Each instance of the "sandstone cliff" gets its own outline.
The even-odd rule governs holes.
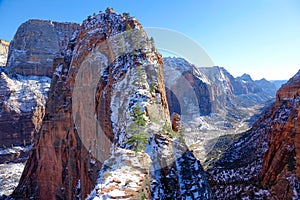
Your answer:
[[[257,85],[248,74],[235,78],[225,69],[221,67],[198,67],[181,58],[164,58],[164,66],[166,90],[170,113],[179,113],[182,121],[182,127],[186,132],[187,138],[186,142],[201,162],[204,162],[219,136],[236,133],[241,133],[249,129],[253,122],[257,119],[257,115],[261,113],[261,109],[276,97],[274,93],[273,97],[270,93],[264,91],[263,85]],[[207,164],[213,160],[207,160]],[[217,160],[217,157],[212,158]],[[265,81],[269,84],[272,83]]]
[[[57,57],[62,57],[72,36],[74,32],[79,29],[79,25],[72,23],[61,23],[49,21],[41,20],[29,20],[21,25],[18,29],[10,45],[9,49],[8,58],[5,71],[10,75],[20,74],[21,75],[28,75],[45,76],[52,77],[52,71],[53,59]]]
[[[209,198],[209,188],[202,168],[191,152],[184,146],[172,144],[177,139],[170,139],[169,131],[163,131],[163,127],[170,127],[169,114],[165,91],[162,59],[136,19],[126,14],[121,15],[114,13],[110,8],[106,12],[90,17],[83,22],[77,35],[70,42],[63,58],[55,59],[53,67],[53,75],[44,119],[39,133],[39,137],[32,150],[19,184],[13,194],[14,198],[67,199],[85,198],[92,190],[96,183],[98,169],[102,166],[97,182],[97,185],[90,197],[117,198],[136,198],[142,194],[144,199],[153,195],[153,199],[160,199],[167,194],[172,198],[179,194],[184,198],[198,197]],[[129,159],[136,153],[130,149],[140,148],[140,142],[144,142],[145,153],[138,153],[137,158]],[[170,190],[169,182],[171,175],[178,186],[176,190]],[[132,143],[128,142],[133,136],[141,139]],[[190,173],[186,174],[181,165],[190,169]],[[123,174],[131,175],[126,185],[127,176],[122,178]],[[189,193],[189,188],[193,188],[193,193]]]
[[[266,111],[262,117],[254,123],[252,129],[243,134],[239,140],[237,141],[224,153],[222,158],[218,161],[213,169],[209,170],[211,177],[210,181],[215,199],[221,198],[240,198],[244,197],[278,199],[299,199],[300,186],[299,177],[299,108],[300,97],[299,94],[300,84],[299,71],[294,77],[289,80],[287,84],[283,85],[277,93],[276,104],[268,111]]]
[[[19,75],[15,78],[11,78],[1,71],[0,82],[0,146],[25,145],[31,144],[39,129],[45,112],[45,106],[51,79],[47,77],[41,77],[27,76],[27,77]]]
[[[0,67],[3,66],[5,66],[7,61],[8,52],[9,42],[0,39]]]
[[[278,198],[286,199],[299,198],[300,186],[300,111],[300,71],[279,89],[276,96],[276,102],[275,107],[272,108],[272,113],[271,118],[273,119],[272,124],[272,131],[268,136],[268,144],[269,148],[263,158],[263,167],[260,173],[260,178],[263,186],[270,189],[271,196]]]
[[[214,113],[218,113],[222,110],[228,110],[231,108],[239,109],[239,107],[250,107],[259,104],[263,105],[268,101],[275,97],[275,90],[272,83],[264,79],[257,81],[253,81],[249,75],[245,74],[243,76],[235,78],[225,69],[221,67],[197,67],[181,58],[164,58],[167,96],[169,104],[170,113],[175,112],[184,115],[188,115],[194,118],[200,116],[206,116]],[[191,99],[184,99],[188,97]]]
[[[1,40],[1,47],[4,46],[0,51],[5,53],[4,50],[9,52],[7,66],[2,69],[0,80],[0,95],[1,99],[0,104],[0,146],[3,147],[14,145],[27,145],[32,143],[41,125],[45,112],[45,106],[51,81],[53,60],[54,57],[63,57],[63,54],[68,48],[69,41],[79,28],[79,25],[70,23],[62,23],[40,20],[29,20],[19,27],[15,36],[8,49],[8,43]]]

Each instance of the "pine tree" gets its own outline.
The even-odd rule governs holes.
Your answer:
[[[144,114],[140,105],[137,105],[133,110],[133,115],[132,113],[134,123],[129,126],[127,130],[129,132],[133,134],[132,136],[127,139],[126,144],[133,146],[133,150],[136,152],[145,150],[148,142],[148,136],[145,131],[144,128],[146,124],[146,122],[143,116]]]

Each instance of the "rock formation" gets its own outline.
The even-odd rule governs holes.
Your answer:
[[[7,61],[8,52],[9,42],[8,42],[4,40],[0,39],[0,67],[3,66],[5,66]]]
[[[176,132],[178,132],[180,129],[180,124],[181,122],[180,115],[176,113],[175,112],[172,116],[172,130]]]
[[[203,147],[203,153],[208,147],[195,142],[195,137],[201,141],[210,134],[231,131],[242,121],[245,116],[250,116],[252,107],[259,103],[263,104],[272,97],[271,92],[259,86],[265,81],[255,82],[247,75],[235,78],[221,67],[198,68],[182,59],[163,59],[147,36],[139,22],[128,14],[116,14],[111,8],[105,11],[87,18],[81,25],[37,20],[31,20],[21,25],[10,47],[6,71],[10,74],[1,73],[0,86],[1,126],[10,131],[1,135],[1,142],[9,145],[12,140],[20,142],[38,132],[38,136],[31,151],[19,184],[11,197],[18,199],[199,199],[278,198],[286,199],[299,198],[300,155],[299,122],[299,73],[278,91],[274,107],[253,124],[253,128],[243,134],[224,154],[206,174],[200,163],[196,150],[202,152],[202,149],[191,150],[185,143]],[[189,132],[184,125],[190,119],[194,126],[187,127],[193,130]],[[46,108],[44,108],[50,81],[52,77]],[[170,124],[170,112],[174,113]],[[226,117],[227,123],[220,117]]]
[[[0,80],[0,99],[1,97],[0,106],[0,146],[23,145],[31,144],[41,125],[45,112],[45,106],[51,81],[53,60],[54,57],[62,57],[64,52],[69,48],[68,43],[72,36],[79,29],[79,25],[70,23],[62,23],[40,20],[29,20],[21,25],[18,29],[13,40],[10,44],[9,49],[7,66],[2,69]],[[1,48],[1,54],[8,51],[8,43],[1,39]]]
[[[20,74],[21,75],[28,75],[45,76],[52,77],[52,71],[53,59],[57,57],[63,57],[63,55],[68,46],[67,46],[74,33],[81,27],[77,24],[71,23],[61,23],[49,21],[41,20],[29,20],[21,25],[18,29],[10,45],[7,64],[5,71],[10,75]]]
[[[176,112],[182,115],[185,115],[182,111],[188,112],[186,114],[187,115],[195,117],[200,116],[206,116],[215,113],[219,113],[220,110],[239,109],[239,107],[250,107],[259,104],[263,105],[268,101],[275,97],[275,89],[269,89],[265,92],[265,86],[275,86],[270,82],[264,79],[266,81],[253,81],[249,75],[245,74],[243,76],[235,78],[227,71],[221,67],[198,67],[191,64],[181,58],[164,58],[167,96],[169,104],[170,113]]]
[[[235,133],[241,133],[249,129],[258,116],[255,114],[260,114],[262,108],[276,97],[263,91],[262,86],[256,84],[248,74],[241,77],[235,78],[227,71],[221,67],[197,67],[181,58],[164,58],[166,90],[170,113],[176,113],[180,114],[182,129],[186,131],[187,138],[186,141],[188,145],[195,154],[198,159],[203,163],[206,159],[208,154],[220,136]]]
[[[283,85],[277,93],[276,104],[268,111],[266,111],[262,117],[254,123],[252,129],[243,134],[223,155],[223,156],[209,172],[211,179],[212,192],[214,199],[223,198],[239,198],[248,197],[256,199],[258,198],[279,199],[299,199],[300,185],[299,178],[299,126],[300,78],[300,71],[294,77],[289,80],[287,84]]]
[[[263,186],[269,189],[272,196],[283,199],[299,198],[300,184],[300,111],[300,71],[277,91],[275,107],[272,108],[272,115],[270,116],[272,120],[272,131],[268,136],[268,149],[263,158],[263,167],[260,173],[260,178]]]
[[[276,94],[276,92],[280,87],[277,88],[275,84],[273,82],[267,81],[267,80],[263,78],[263,79],[258,80],[254,81],[256,85],[260,87],[264,92],[272,96],[275,96]]]
[[[46,77],[23,76],[19,75],[14,78],[11,78],[1,71],[0,82],[0,147],[9,147],[13,145],[26,145],[31,144],[39,129],[45,112],[45,106],[51,79]]]
[[[164,84],[163,65],[161,56],[156,50],[137,20],[127,14],[120,15],[107,8],[106,12],[90,17],[83,22],[78,33],[70,42],[67,50],[63,53],[65,58],[57,57],[53,63],[53,76],[46,109],[46,113],[39,133],[39,137],[32,150],[19,184],[12,196],[16,198],[59,199],[67,199],[86,198],[93,188],[97,185],[90,197],[136,198],[141,196],[148,199],[152,194],[154,199],[159,199],[167,194],[173,197],[180,195],[184,198],[190,197],[207,199],[209,195],[209,189],[203,169],[186,147],[174,147],[176,139],[170,139],[167,131],[163,131],[163,127],[170,127],[169,114]],[[172,175],[179,188],[171,192],[168,181]],[[135,153],[132,149],[146,148],[145,153],[138,153],[136,158],[130,159]],[[132,178],[137,177],[125,184],[125,178],[122,174],[132,174]],[[186,174],[184,170],[179,166],[185,162],[191,173]],[[102,187],[107,181],[112,181],[113,188],[106,184]],[[132,137],[140,138],[130,143]],[[101,166],[101,170],[97,180],[97,173]],[[193,193],[189,192],[189,187],[193,188]]]

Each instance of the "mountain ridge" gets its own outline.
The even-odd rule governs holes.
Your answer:
[[[52,25],[67,31],[63,37],[53,36],[59,44],[46,59],[51,59],[45,68],[26,61],[31,60],[25,56],[17,58],[28,63],[26,71],[14,64],[18,45],[13,41],[11,45],[12,51],[9,56],[8,73],[1,72],[1,104],[7,104],[6,108],[12,108],[13,117],[19,119],[15,112],[21,116],[37,107],[33,96],[39,96],[38,108],[41,109],[35,126],[38,136],[32,148],[19,184],[12,194],[11,198],[74,199],[82,198],[95,199],[177,199],[260,198],[299,198],[300,156],[299,117],[300,71],[277,91],[275,105],[252,124],[252,128],[234,138],[234,143],[205,171],[202,165],[202,151],[210,150],[208,146],[198,142],[213,134],[233,132],[238,133],[249,127],[239,127],[253,114],[257,113],[273,97],[274,85],[264,79],[255,81],[247,74],[235,78],[223,67],[200,68],[182,59],[163,58],[145,33],[141,24],[127,13],[118,14],[109,8],[104,12],[87,17],[80,26],[67,23]],[[29,23],[45,23],[48,28],[51,21],[33,20]],[[30,91],[30,95],[23,100],[22,91]],[[43,61],[44,54],[38,52],[36,56]],[[21,86],[13,93],[13,84]],[[37,26],[33,33],[39,33]],[[39,88],[32,88],[33,83]],[[18,37],[25,32],[20,31]],[[34,40],[30,36],[27,41]]]

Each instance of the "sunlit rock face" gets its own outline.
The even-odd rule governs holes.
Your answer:
[[[184,116],[192,116],[192,118],[211,115],[213,113],[219,113],[223,110],[224,111],[241,107],[250,107],[259,104],[263,104],[275,97],[275,90],[272,83],[264,79],[259,81],[253,81],[249,75],[245,74],[243,76],[235,78],[227,71],[222,67],[198,67],[181,58],[172,58],[168,57],[163,59],[164,63],[166,89],[170,113],[176,112],[183,116],[183,120],[186,121]]]
[[[250,197],[255,199],[259,198],[282,199],[299,199],[300,186],[299,177],[299,110],[299,105],[300,99],[299,95],[300,85],[299,72],[278,90],[275,105],[265,112],[263,116],[255,122],[252,128],[241,136],[223,155],[213,168],[208,171],[211,176],[210,183],[211,183],[213,198],[217,199],[221,197],[232,198],[237,198]]]
[[[139,105],[144,113],[145,119],[152,117],[160,122],[169,124],[169,114],[164,87],[162,58],[151,44],[138,21],[134,18],[127,15],[119,15],[108,9],[105,13],[101,13],[85,20],[75,38],[70,40],[64,58],[54,59],[53,68],[53,75],[44,119],[39,134],[38,140],[34,146],[17,189],[13,192],[13,196],[17,198],[36,198],[51,199],[56,198],[73,199],[77,197],[86,198],[95,186],[98,171],[105,160],[111,156],[123,156],[112,152],[110,148],[132,148],[124,141],[134,133],[125,130],[133,121],[131,115],[135,107]],[[147,120],[149,127],[154,126]],[[150,166],[146,165],[149,171]]]
[[[265,90],[263,82],[271,87],[272,83],[265,80],[258,83],[252,80],[250,76],[246,74],[240,77],[234,78],[225,68],[216,66],[212,67],[205,67],[195,66],[182,58],[168,57],[163,59],[164,63],[165,83],[170,114],[176,113],[180,114],[182,125],[182,129],[185,130],[187,136],[186,140],[187,144],[195,154],[198,159],[203,163],[207,160],[209,153],[220,136],[245,132],[250,128],[252,124],[257,118],[265,106],[270,104],[275,98],[275,93],[271,95],[271,90]],[[209,163],[211,159],[206,162]]]
[[[78,31],[80,25],[71,23],[61,23],[42,20],[29,20],[21,25],[18,29],[11,43],[1,40],[0,45],[0,65],[7,65],[1,68],[0,87],[0,96],[1,100],[0,115],[0,143],[1,147],[15,145],[27,145],[32,143],[41,125],[45,112],[45,107],[52,75],[53,57],[63,57],[64,52],[68,49],[69,40],[71,40],[73,35]],[[8,61],[6,64],[6,58]]]
[[[78,30],[80,26],[74,23],[62,23],[43,20],[29,20],[21,25],[18,29],[10,45],[7,64],[5,71],[12,75],[18,74],[23,75],[28,75],[45,76],[52,77],[52,71],[53,59],[57,57],[63,57],[66,50],[74,32]]]

